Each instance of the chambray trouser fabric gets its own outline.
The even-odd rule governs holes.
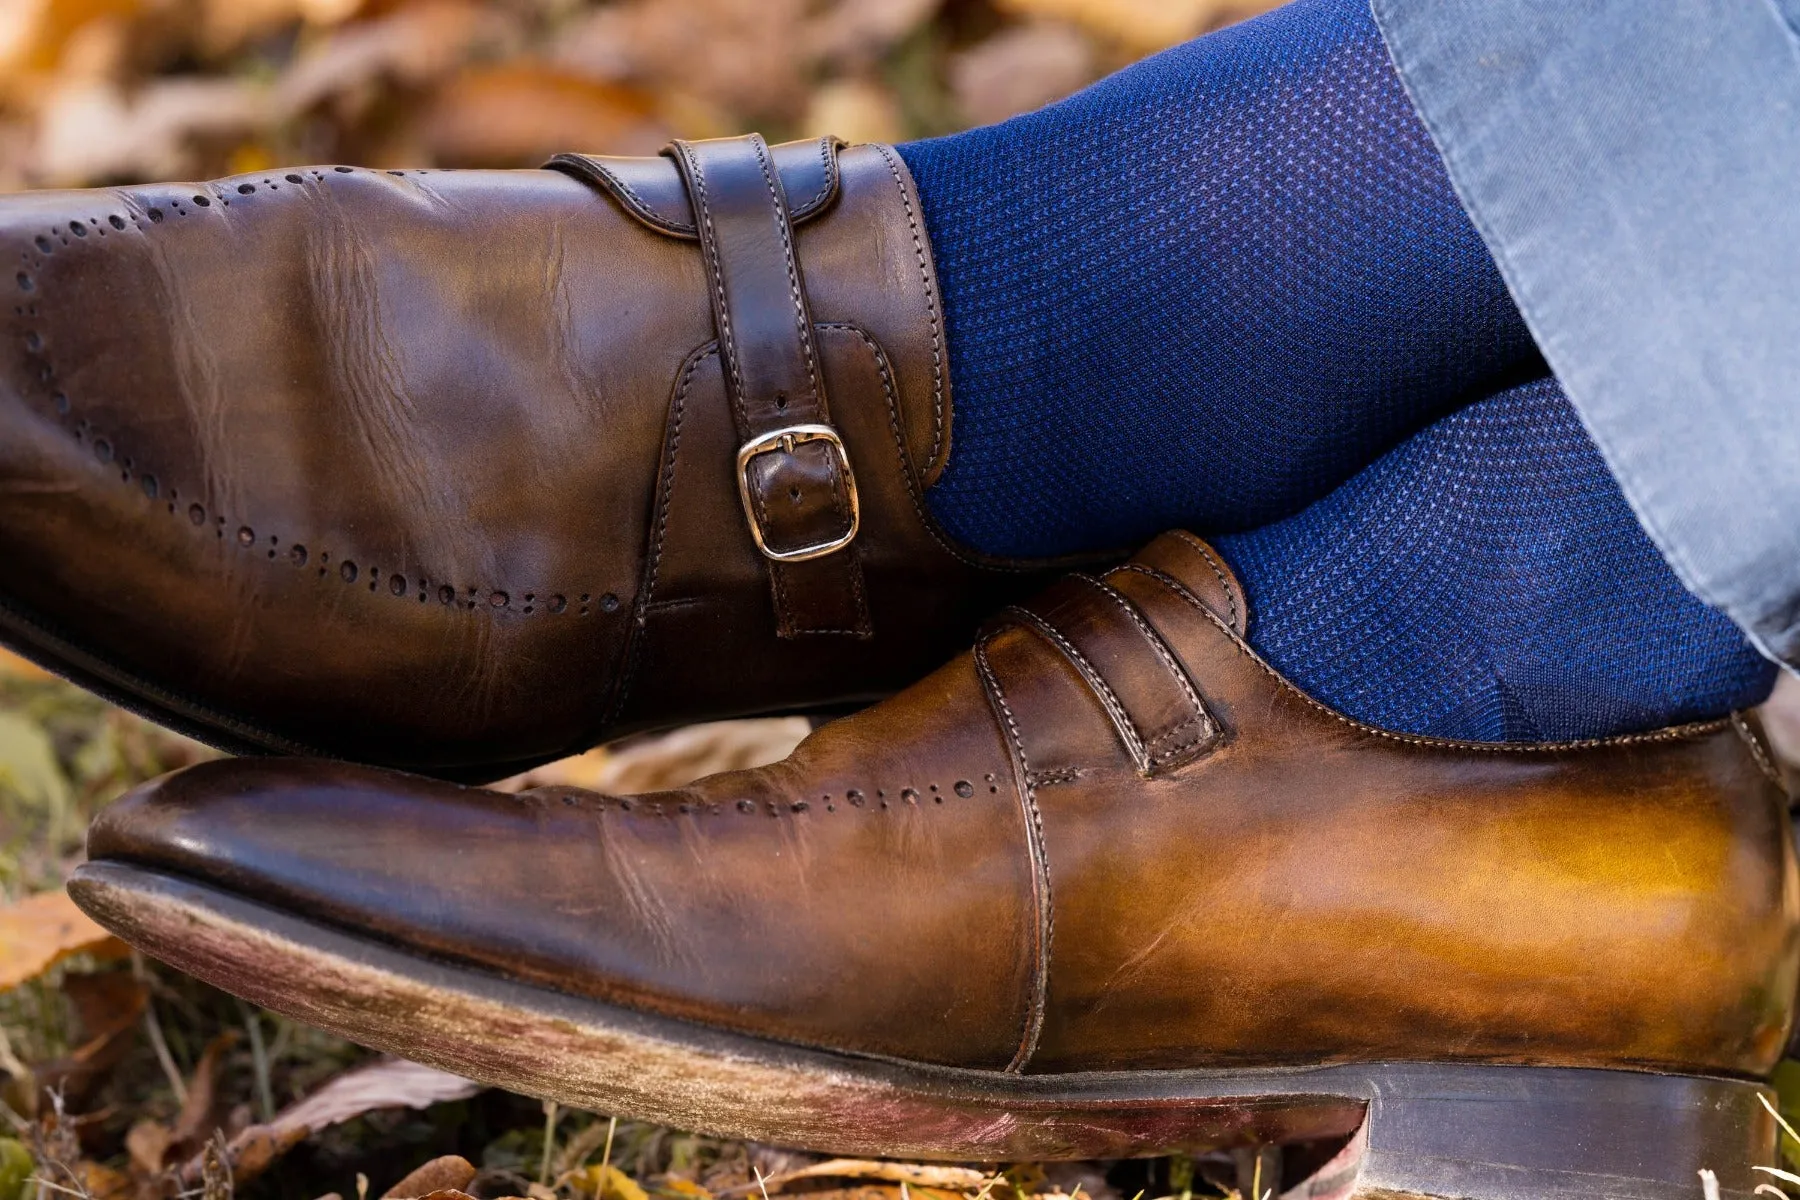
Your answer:
[[[1800,657],[1800,0],[1371,0],[1393,60],[1468,209],[1533,333],[1650,537],[1691,592],[1729,615],[1764,653],[1793,668]]]

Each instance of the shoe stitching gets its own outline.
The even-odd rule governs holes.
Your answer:
[[[820,322],[816,328],[852,333],[863,341],[875,358],[888,410],[889,426],[893,436],[903,481],[921,526],[938,546],[957,561],[978,569],[1014,573],[1025,573],[1043,570],[1043,564],[985,559],[972,555],[945,536],[924,504],[915,477],[915,472],[899,421],[897,393],[886,354],[877,342],[859,326],[845,322]]]
[[[1246,622],[1241,620],[1238,594],[1231,581],[1231,576],[1217,559],[1210,547],[1193,535],[1183,530],[1172,530],[1174,535],[1202,555],[1216,575],[1228,601],[1230,611],[1229,624],[1240,633],[1247,633]]]
[[[668,218],[659,213],[611,167],[604,161],[603,156],[571,154],[556,156],[551,165],[567,164],[578,161],[603,176],[607,187],[639,217],[654,227],[679,236],[690,237],[697,235],[698,231],[695,224]],[[795,218],[811,216],[838,187],[839,171],[835,158],[828,150],[835,140],[829,137],[819,139],[826,180],[817,193],[799,205],[790,207]]]
[[[1151,761],[1143,736],[1110,685],[1086,657],[1067,638],[1062,632],[1038,614],[1022,607],[1010,606],[1003,611],[1003,616],[1018,622],[1020,626],[1049,641],[1073,665],[1106,710],[1135,764],[1141,770],[1147,769]]]
[[[675,471],[687,400],[693,379],[701,364],[720,354],[719,343],[715,340],[691,354],[680,375],[672,397],[668,443],[664,453],[655,522],[652,527],[652,543],[647,558],[643,585],[640,589],[624,659],[625,664],[614,702],[609,707],[608,723],[616,721],[625,710],[640,671],[647,618],[659,581],[660,563],[665,544]]]
[[[1033,885],[1038,908],[1038,944],[1034,963],[1033,992],[1018,1049],[1005,1072],[1020,1075],[1036,1053],[1047,1011],[1050,960],[1054,938],[1054,900],[1041,814],[1036,800],[1033,776],[1013,714],[986,655],[989,637],[978,640],[971,654],[991,706],[1002,716],[1012,754],[1016,757],[1020,796],[1027,813],[1027,846],[1033,869]]]
[[[53,409],[75,442],[88,445],[102,467],[119,466],[121,483],[132,483],[134,476],[146,501],[164,503],[170,516],[185,515],[196,530],[210,527],[221,542],[235,523],[232,539],[245,551],[264,547],[266,561],[284,560],[295,569],[316,568],[316,581],[334,576],[346,586],[366,581],[371,594],[382,592],[380,567],[363,567],[340,556],[336,573],[331,571],[332,550],[317,550],[317,541],[287,539],[284,554],[282,534],[270,534],[265,547],[252,522],[233,519],[194,500],[182,509],[179,487],[164,489],[161,473],[144,469],[130,456],[120,454],[117,440],[75,413],[74,399],[56,385],[56,372],[42,332],[28,328],[28,360],[40,362],[39,381],[50,388]],[[522,607],[514,607],[512,587],[457,585],[422,575],[388,572],[386,593],[397,599],[415,596],[424,605],[435,595],[441,607],[462,611],[508,612],[518,616],[561,615],[572,607],[568,592],[548,592],[540,605],[538,590],[521,593]],[[144,237],[150,236],[136,212],[127,207],[125,214],[109,213],[103,218],[72,219],[65,225],[53,225],[32,240],[40,254],[34,269],[41,271],[58,242],[71,248],[87,238],[89,230],[99,238],[131,228]],[[230,207],[231,201],[219,191],[225,180],[198,185],[212,192],[211,196],[194,195],[194,207]],[[118,193],[143,210],[153,226],[165,220],[163,209],[126,193]],[[579,593],[578,616],[590,616],[595,603],[591,592]],[[617,611],[618,597],[608,592],[598,600],[602,612]],[[15,308],[17,316],[41,320],[36,303]],[[37,280],[20,271],[21,291],[37,292]],[[246,180],[235,186],[240,197],[255,193],[255,185]],[[178,218],[190,215],[185,205],[165,201]],[[301,174],[288,171],[283,177],[291,186]],[[262,183],[273,192],[281,187],[265,176]],[[324,180],[323,171],[306,169],[316,180]],[[337,173],[353,173],[351,168],[335,168]],[[29,250],[22,257],[31,265]]]
[[[1762,774],[1785,793],[1787,789],[1787,784],[1781,773],[1767,754],[1762,744],[1762,740],[1750,726],[1741,713],[1734,712],[1730,719],[1740,738],[1744,742]]]
[[[903,176],[890,147],[874,144],[873,149],[882,156],[896,184],[908,223],[924,290],[928,322],[931,333],[933,390],[933,440],[928,462],[934,467],[939,465],[944,442],[944,421],[946,404],[943,347],[941,333],[940,307],[924,246],[921,228]]]
[[[1193,713],[1188,722],[1197,722],[1201,728],[1199,735],[1190,741],[1168,749],[1160,762],[1152,756],[1151,765],[1160,765],[1199,744],[1217,728],[1192,682],[1159,633],[1155,631],[1133,603],[1115,588],[1085,573],[1075,572],[1071,577],[1089,585],[1114,602],[1141,632],[1172,678],[1180,688]],[[1181,730],[1179,725],[1159,736],[1159,741]]]
[[[1480,742],[1398,733],[1370,725],[1338,712],[1297,688],[1264,660],[1240,636],[1178,580],[1157,569],[1132,562],[1115,569],[1143,574],[1161,583],[1218,628],[1239,650],[1276,683],[1282,693],[1333,719],[1366,735],[1423,748],[1486,753],[1536,754],[1605,747],[1616,747],[1682,740],[1718,732],[1730,726],[1731,718],[1718,718],[1655,731],[1602,738],[1540,743],[1506,743]]]
[[[771,202],[774,223],[781,242],[790,291],[790,298],[794,306],[797,329],[813,401],[818,408],[821,421],[829,422],[826,398],[819,383],[816,351],[801,289],[791,231],[781,195],[776,185],[766,145],[759,136],[752,135],[751,146],[756,156]]]
[[[686,173],[697,211],[707,234],[702,240],[710,267],[709,278],[713,288],[715,313],[720,335],[718,341],[722,361],[730,372],[732,382],[731,397],[741,430],[750,427],[748,415],[743,405],[743,382],[737,363],[736,348],[731,329],[730,311],[726,302],[703,170],[685,142],[678,140],[672,143],[689,168]]]

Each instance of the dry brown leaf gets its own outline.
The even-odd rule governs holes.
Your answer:
[[[555,153],[572,150],[616,154],[654,154],[671,135],[655,116],[651,98],[631,87],[582,78],[526,61],[508,64],[465,69],[447,80],[416,114],[411,135],[403,139],[433,162],[448,166],[505,166],[542,161]]]
[[[427,1108],[435,1104],[468,1098],[483,1089],[479,1083],[401,1059],[382,1058],[342,1074],[312,1094],[277,1114],[270,1123],[250,1126],[228,1141],[222,1158],[239,1184],[260,1175],[282,1156],[314,1132],[381,1108]],[[202,1181],[204,1154],[190,1159],[182,1168],[180,1178],[189,1188]]]
[[[1016,15],[1073,22],[1101,36],[1116,41],[1133,52],[1146,53],[1195,37],[1244,5],[1215,0],[997,0],[1000,8]]]
[[[204,1050],[188,1081],[184,1103],[171,1130],[170,1147],[178,1153],[192,1153],[216,1128],[215,1110],[218,1102],[218,1067],[223,1056],[236,1042],[239,1036],[237,1030],[227,1030],[211,1040]]]
[[[800,717],[715,722],[691,726],[663,734],[639,737],[548,764],[493,786],[498,789],[515,792],[535,787],[577,787],[612,794],[630,794],[679,787],[711,774],[767,765],[784,759],[811,729],[810,721]]]
[[[1090,82],[1099,71],[1092,46],[1078,31],[1068,25],[1049,21],[1039,21],[1006,29],[952,58],[949,69],[952,94],[964,119],[973,124],[992,124],[1059,99]]]
[[[35,894],[0,909],[0,992],[38,977],[61,960],[77,954],[90,954],[108,958],[124,956],[128,948],[81,912],[62,890]]]
[[[897,97],[885,85],[871,80],[847,79],[826,83],[816,90],[795,132],[800,138],[834,135],[852,143],[868,142],[889,143],[905,140],[904,120]]]
[[[516,40],[516,32],[501,12],[454,0],[429,0],[404,6],[377,20],[346,25],[308,48],[283,75],[275,89],[275,112],[290,118],[333,97],[353,93],[387,78],[415,86],[430,83],[456,70],[477,46],[498,46]]]
[[[75,1169],[82,1188],[89,1200],[125,1200],[136,1192],[136,1185],[131,1177],[122,1172],[91,1161],[82,1161]]]
[[[447,1155],[432,1160],[415,1169],[387,1190],[381,1200],[407,1200],[447,1191],[457,1191],[466,1188],[478,1173],[476,1168],[461,1156]]]
[[[130,972],[113,972],[101,974],[68,976],[61,986],[76,1012],[84,1041],[68,1055],[37,1065],[33,1074],[40,1093],[58,1092],[67,1103],[79,1105],[127,1054],[135,1042],[139,1024],[148,1004],[148,991]]]
[[[661,95],[688,93],[749,128],[772,119],[791,119],[803,109],[813,62],[805,34],[811,5],[805,0],[632,0],[604,7],[573,23],[559,39],[554,57],[563,67],[591,78],[639,84]]]
[[[833,1159],[794,1170],[764,1181],[765,1185],[772,1189],[795,1180],[825,1178],[870,1179],[927,1187],[979,1190],[993,1178],[987,1173],[973,1168],[872,1160]]]
[[[430,1067],[400,1059],[383,1058],[340,1075],[308,1097],[278,1114],[272,1123],[279,1127],[304,1126],[313,1131],[346,1121],[380,1108],[427,1108],[435,1104],[469,1098],[481,1090],[483,1085]]]
[[[170,1133],[167,1127],[154,1120],[144,1119],[134,1123],[126,1135],[125,1142],[129,1160],[134,1171],[144,1177],[153,1177],[164,1169],[171,1141]]]
[[[874,1160],[832,1159],[770,1176],[758,1183],[743,1185],[718,1193],[722,1198],[760,1191],[763,1187],[773,1194],[793,1182],[826,1179],[862,1179],[905,1184],[916,1194],[922,1189],[946,1189],[959,1192],[977,1192],[989,1184],[993,1177],[988,1173],[972,1168]],[[821,1194],[809,1191],[808,1198]]]
[[[0,677],[6,677],[36,680],[51,679],[50,673],[33,663],[9,650],[0,647]]]
[[[595,1164],[569,1175],[568,1182],[585,1194],[591,1196],[596,1200],[648,1200],[645,1189],[616,1166],[609,1164]]]

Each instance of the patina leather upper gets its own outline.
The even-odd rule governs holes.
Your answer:
[[[1536,747],[1442,742],[1376,730],[1320,705],[1283,680],[1243,641],[1250,615],[1230,570],[1198,540],[1172,533],[1104,577],[1074,576],[994,620],[970,651],[886,702],[818,729],[783,763],[629,798],[550,788],[516,797],[326,762],[207,763],[147,787],[104,813],[90,832],[89,855],[168,871],[443,959],[773,1040],[971,1068],[1039,1072],[1296,1064],[1365,1059],[1446,1059],[1757,1074],[1773,1068],[1793,1017],[1800,893],[1782,793],[1748,717],[1584,744]]]
[[[1015,564],[973,560],[939,535],[922,502],[950,452],[949,369],[930,254],[910,176],[891,149],[820,140],[769,149],[757,137],[685,144],[649,160],[563,156],[541,171],[384,171],[325,166],[189,183],[0,198],[0,596],[0,635],[37,659],[156,717],[237,750],[314,751],[460,777],[490,777],[635,729],[725,715],[852,705],[892,692],[962,645],[979,618],[1030,583]]]

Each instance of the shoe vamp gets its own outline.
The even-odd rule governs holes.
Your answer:
[[[512,749],[568,745],[570,713],[591,715],[620,641],[639,565],[670,387],[687,355],[712,335],[696,264],[680,244],[645,231],[575,181],[551,172],[338,173],[327,168],[228,186],[188,185],[19,196],[0,203],[0,240],[9,254],[6,348],[0,364],[0,541],[10,598],[52,616],[86,648],[182,690],[305,724],[308,711],[331,709],[333,726],[353,725],[359,711],[392,743],[471,733]]]
[[[90,855],[163,869],[416,953],[628,1007],[789,1043],[973,1068],[1005,1068],[1020,1052],[1032,998],[1038,922],[1023,812],[1005,776],[1005,745],[950,696],[980,696],[965,659],[910,693],[825,729],[778,767],[717,775],[681,791],[622,798],[556,788],[512,796],[340,764],[246,760],[204,765],[166,780],[106,811],[90,836]],[[882,716],[919,721],[923,740],[910,746]]]

